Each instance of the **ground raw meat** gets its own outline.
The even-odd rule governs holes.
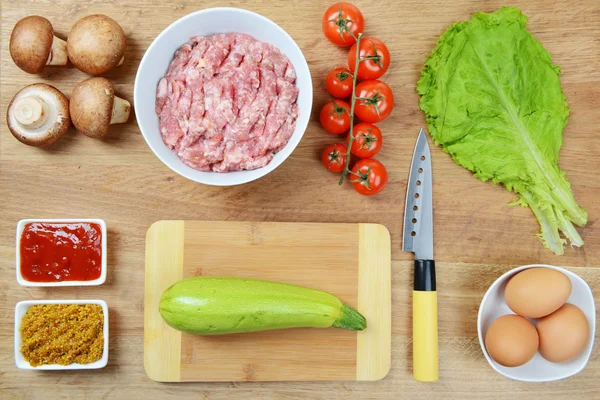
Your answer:
[[[165,144],[175,152],[184,163],[197,170],[221,172],[257,169],[268,164],[275,153],[286,145],[294,131],[299,112],[297,103],[298,89],[295,84],[296,76],[294,68],[288,58],[273,45],[259,41],[248,35],[231,33],[204,37],[194,37],[177,51],[167,73],[158,83],[156,99],[156,111],[160,121],[160,131]]]

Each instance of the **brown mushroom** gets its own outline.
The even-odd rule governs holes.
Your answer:
[[[75,67],[80,70],[91,75],[100,75],[108,72],[123,63],[126,44],[126,38],[122,29],[119,24],[109,17],[104,15],[97,14],[85,17],[76,22],[68,36],[67,43],[68,58]]]
[[[23,143],[32,146],[47,146],[57,141],[61,136],[65,134],[70,126],[69,109],[69,102],[66,96],[53,86],[42,83],[27,86],[18,92],[9,104],[7,111],[7,125],[14,137]]]
[[[11,33],[9,48],[11,57],[17,66],[26,72],[33,74],[41,72],[46,65],[55,65],[62,66],[66,65],[68,60],[66,47],[67,45],[65,41],[55,36],[52,25],[47,19],[40,16],[29,16],[18,21]]]
[[[70,112],[73,123],[77,130],[90,137],[99,138],[106,135],[111,124],[125,123],[129,118],[131,107],[129,102],[114,95],[114,87],[110,81],[101,77],[95,77],[83,81],[76,86],[71,96],[70,103]]]

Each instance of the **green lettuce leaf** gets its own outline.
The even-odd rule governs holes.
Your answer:
[[[505,7],[491,14],[481,13],[474,15],[471,21],[455,23],[441,36],[436,47],[427,59],[416,90],[421,96],[420,107],[425,112],[430,135],[457,163],[470,170],[481,180],[505,185],[507,189],[516,192],[520,198],[517,203],[531,208],[541,225],[540,239],[545,246],[557,254],[563,254],[565,241],[560,232],[575,246],[583,246],[583,241],[573,225],[584,226],[587,222],[587,213],[576,203],[565,174],[558,166],[559,152],[562,142],[562,132],[570,112],[559,81],[560,68],[551,62],[550,55],[526,29],[527,18],[516,8]]]

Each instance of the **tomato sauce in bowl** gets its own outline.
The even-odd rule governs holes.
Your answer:
[[[31,282],[92,281],[100,278],[102,271],[102,228],[100,224],[89,222],[32,222],[25,225],[21,234],[19,247],[20,257],[20,273],[25,280]]]

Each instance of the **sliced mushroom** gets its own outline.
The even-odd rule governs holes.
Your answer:
[[[90,137],[99,138],[106,135],[111,124],[125,123],[129,118],[131,107],[129,102],[114,95],[114,87],[110,81],[101,77],[95,77],[83,81],[76,86],[71,96],[70,103],[70,112],[72,117],[72,121],[77,130]]]
[[[98,14],[85,17],[76,22],[68,36],[67,43],[67,48],[68,56],[73,65],[80,70],[91,75],[100,75],[108,72],[123,63],[126,44],[126,37],[120,25],[108,16]]]
[[[47,146],[57,141],[61,136],[65,134],[70,126],[69,109],[69,102],[66,96],[53,86],[42,83],[28,85],[16,94],[9,105],[7,112],[7,125],[14,137],[23,143],[32,146]]]
[[[11,34],[9,47],[11,56],[16,65],[26,72],[33,74],[41,72],[46,65],[55,65],[62,66],[66,65],[68,60],[66,47],[67,43],[63,40],[55,36],[52,25],[47,19],[40,16],[28,16],[17,22]]]

